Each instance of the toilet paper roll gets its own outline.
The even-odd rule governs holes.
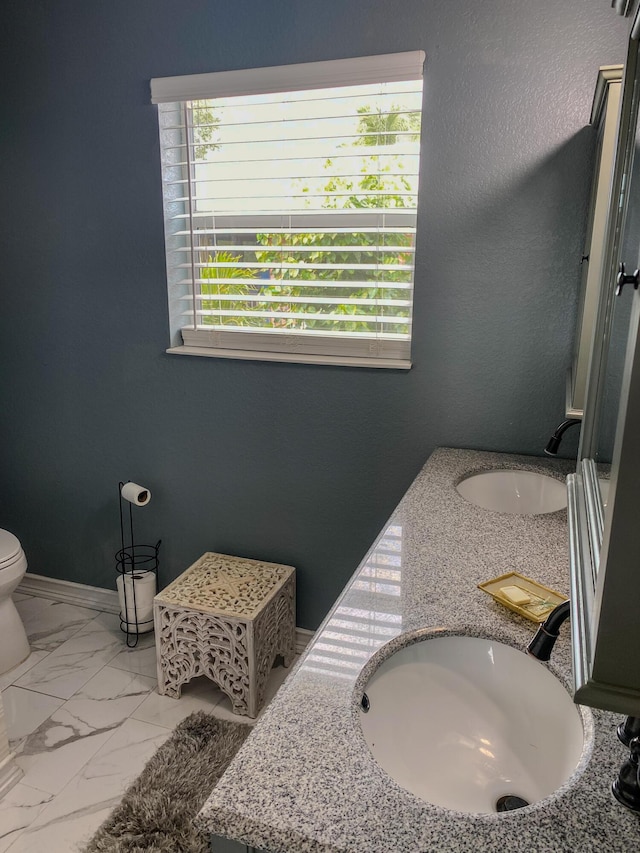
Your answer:
[[[131,482],[126,482],[121,489],[121,494],[122,498],[137,506],[144,506],[149,503],[151,496],[150,490],[135,483]]]
[[[153,630],[153,600],[156,594],[156,576],[154,572],[149,571],[135,572],[117,576],[116,580],[120,609],[121,627],[123,631],[135,632],[137,626],[138,633],[145,633]]]

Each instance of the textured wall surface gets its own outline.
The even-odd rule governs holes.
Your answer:
[[[603,0],[401,0],[325,0],[321,3],[253,0],[114,0],[99,4],[76,0],[4,0],[1,6],[0,98],[2,104],[0,226],[2,305],[0,316],[0,525],[19,535],[34,573],[113,588],[113,553],[118,546],[117,480],[133,479],[151,488],[154,500],[135,515],[140,542],[162,537],[161,582],[165,584],[207,549],[290,564],[298,567],[298,625],[315,627],[430,452],[438,445],[538,454],[563,415],[565,371],[569,363],[593,144],[588,118],[598,66],[624,61],[627,25]],[[168,327],[156,109],[149,103],[149,78],[417,49],[426,50],[423,169],[421,178],[412,371],[396,372],[167,356]]]

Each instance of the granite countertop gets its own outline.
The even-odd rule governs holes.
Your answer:
[[[620,715],[585,709],[587,739],[578,772],[560,791],[539,803],[507,814],[468,815],[432,806],[395,784],[374,761],[362,737],[357,720],[357,685],[372,667],[371,658],[386,643],[402,646],[407,636],[420,629],[441,627],[468,634],[490,636],[524,649],[536,626],[494,602],[475,585],[514,569],[568,595],[569,586],[566,510],[533,517],[489,512],[464,501],[454,487],[467,474],[500,467],[547,472],[562,480],[575,464],[551,459],[442,448],[433,453],[342,593],[289,677],[205,804],[197,820],[209,831],[275,853],[318,851],[325,853],[389,853],[502,851],[536,853],[567,851],[622,853],[640,849],[640,818],[619,805],[610,794],[610,784],[628,753],[615,737]],[[552,668],[568,684],[572,675],[569,625],[564,625],[552,655]]]

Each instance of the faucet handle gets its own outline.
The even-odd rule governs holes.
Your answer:
[[[635,289],[637,290],[640,284],[640,269],[636,269],[633,274],[627,274],[625,268],[625,264],[620,261],[618,274],[616,278],[616,285],[615,294],[616,296],[620,295],[625,284],[633,284]]]
[[[612,784],[612,792],[618,801],[633,811],[640,812],[640,774],[639,770],[640,750],[640,737],[634,737],[629,744],[630,752],[628,760],[622,764],[618,777]]]
[[[630,747],[631,741],[640,736],[640,717],[627,716],[622,724],[620,723],[617,730],[618,739],[626,746]]]

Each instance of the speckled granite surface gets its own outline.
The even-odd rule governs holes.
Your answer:
[[[371,659],[386,642],[402,646],[406,632],[438,627],[495,637],[523,649],[535,630],[534,625],[500,606],[476,588],[477,583],[514,569],[568,595],[569,587],[565,511],[533,517],[492,513],[469,504],[455,491],[455,484],[469,473],[501,467],[545,471],[563,479],[573,465],[559,461],[462,450],[439,449],[432,455],[343,592],[302,658],[203,808],[197,820],[210,831],[276,853],[303,851],[388,853],[508,851],[512,853],[558,853],[562,851],[629,853],[640,849],[640,818],[616,803],[608,789],[627,753],[614,734],[620,717],[600,711],[586,711],[588,738],[578,771],[565,787],[548,799],[519,811],[497,815],[464,815],[427,804],[391,781],[371,757],[357,724],[357,685],[373,667]],[[564,627],[554,650],[553,669],[567,682],[571,671],[569,631]]]

